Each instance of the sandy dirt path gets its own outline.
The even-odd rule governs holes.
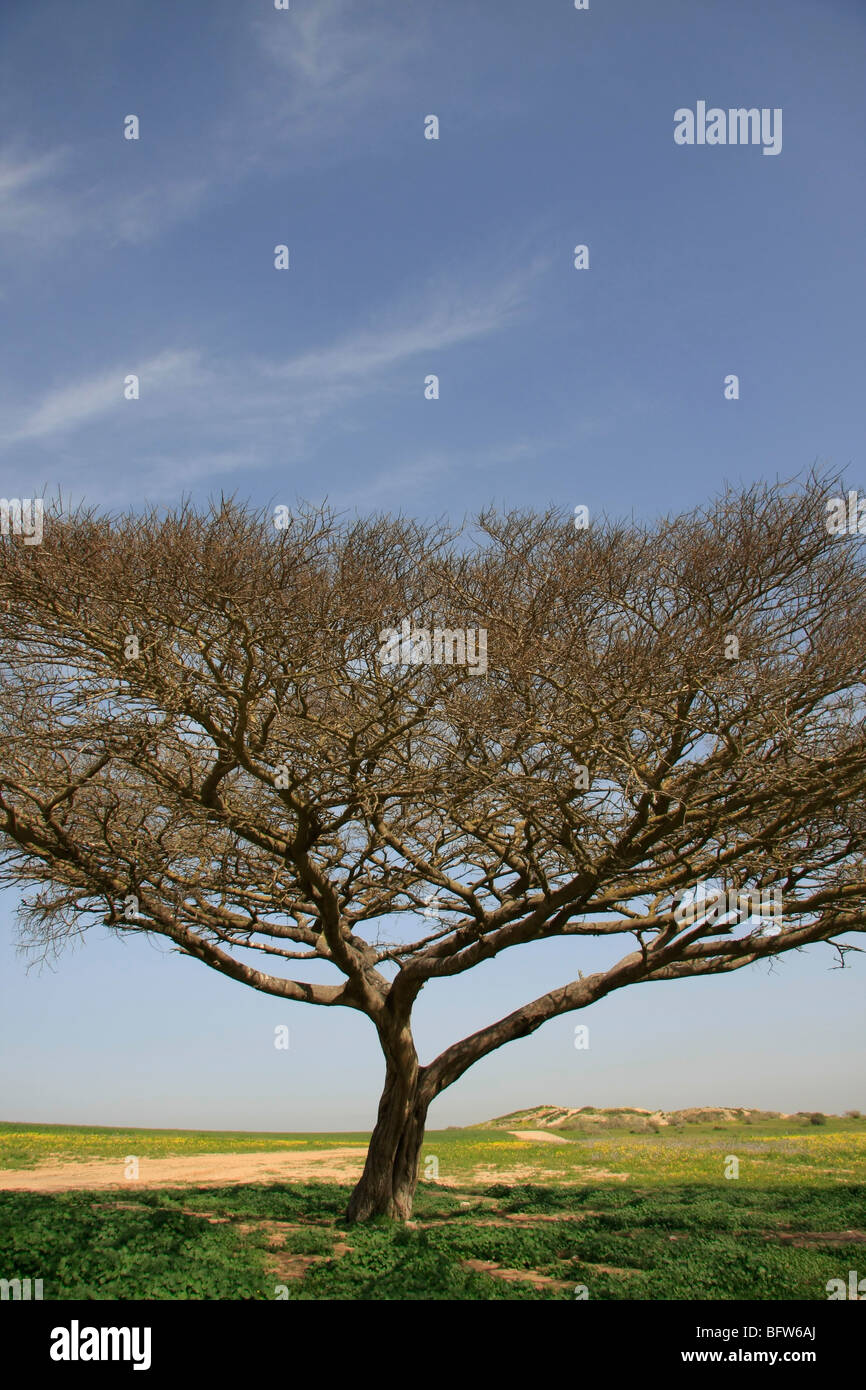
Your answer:
[[[125,1178],[125,1163],[121,1160],[44,1164],[31,1169],[0,1170],[0,1190],[55,1192],[77,1189],[95,1189],[147,1187],[290,1181],[296,1182],[319,1181],[352,1182],[360,1178],[367,1146],[358,1145],[297,1152],[258,1152],[239,1154],[208,1154],[139,1159],[139,1179]]]
[[[516,1138],[527,1141],[539,1141],[547,1143],[560,1144],[570,1143],[570,1141],[557,1134],[548,1131],[538,1130],[523,1130],[519,1131],[508,1131]]]

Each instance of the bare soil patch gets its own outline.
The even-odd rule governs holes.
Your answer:
[[[590,1216],[602,1214],[595,1211],[584,1210],[579,1213],[565,1212],[554,1214],[532,1214],[506,1213],[501,1216],[491,1217],[473,1218],[471,1225],[481,1227],[496,1227],[501,1228],[517,1226],[524,1228],[530,1228],[546,1223],[579,1222]]]
[[[521,1140],[534,1142],[538,1141],[546,1143],[561,1144],[566,1144],[573,1141],[566,1140],[559,1134],[543,1130],[512,1130],[508,1132],[515,1137]]]
[[[295,1152],[228,1154],[204,1154],[153,1159],[140,1158],[138,1180],[124,1178],[125,1163],[121,1160],[41,1165],[29,1170],[0,1170],[0,1190],[50,1192],[84,1189],[119,1189],[133,1190],[137,1187],[152,1188],[191,1185],[220,1186],[234,1183],[328,1181],[345,1183],[358,1180],[362,1171],[366,1147],[359,1145]]]
[[[464,1267],[478,1273],[484,1273],[508,1282],[527,1282],[537,1289],[548,1287],[563,1289],[574,1289],[573,1281],[558,1280],[545,1275],[536,1270],[526,1269],[513,1269],[501,1266],[497,1263],[478,1259],[469,1259],[461,1261]]]
[[[281,1252],[276,1259],[266,1265],[266,1271],[275,1278],[278,1283],[283,1283],[289,1280],[301,1280],[311,1266],[321,1262],[329,1257],[324,1255],[292,1254]]]
[[[866,1243],[866,1232],[855,1229],[840,1231],[788,1233],[766,1232],[767,1237],[784,1244],[799,1247],[814,1245],[844,1245],[860,1243]]]

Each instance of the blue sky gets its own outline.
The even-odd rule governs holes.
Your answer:
[[[566,0],[294,1],[284,13],[265,0],[18,2],[4,5],[0,34],[0,494],[21,497],[57,492],[115,509],[234,491],[256,503],[329,499],[338,508],[459,517],[485,504],[564,506],[648,517],[697,505],[726,481],[793,475],[820,461],[864,486],[863,264],[866,8],[861,0],[658,0],[593,0],[585,13]],[[347,1128],[372,1122],[381,1068],[371,1027],[362,1018],[277,1004],[142,942],[91,941],[51,972],[26,974],[13,949],[14,899],[3,899],[3,1011],[7,1066],[0,1113],[15,1118],[115,1123]],[[534,1102],[668,1106],[719,1102],[796,1109],[866,1107],[862,1074],[864,965],[839,973],[827,948],[727,978],[634,988],[592,1010],[590,1052],[575,1051],[569,1018],[484,1062],[433,1106],[431,1124],[460,1123]],[[424,1052],[574,974],[574,946],[556,943],[427,994],[418,1027]],[[697,104],[783,109],[783,150],[675,145],[674,111]],[[274,1052],[273,1025],[290,1026],[290,1052]],[[590,246],[590,269],[573,269],[575,244]],[[723,399],[726,374],[740,376],[740,400]],[[124,400],[124,377],[140,376],[141,399]],[[122,138],[127,114],[140,117],[140,140]],[[289,246],[290,269],[274,270],[274,246]],[[424,399],[424,378],[439,375],[440,399]],[[440,139],[424,139],[426,115],[439,116]]]

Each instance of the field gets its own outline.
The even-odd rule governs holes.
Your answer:
[[[827,1300],[826,1281],[866,1270],[866,1120],[829,1117],[818,1126],[801,1117],[670,1124],[648,1133],[621,1113],[594,1129],[525,1129],[525,1112],[480,1128],[429,1132],[425,1143],[414,1220],[407,1229],[385,1223],[349,1228],[341,1221],[350,1185],[362,1165],[366,1136],[359,1134],[262,1134],[132,1130],[0,1124],[0,1247],[0,1278],[42,1278],[45,1299],[596,1299]],[[126,1176],[130,1157],[138,1158],[138,1177]]]

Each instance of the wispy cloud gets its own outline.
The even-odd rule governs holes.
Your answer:
[[[152,241],[169,228],[195,215],[205,202],[213,186],[213,179],[203,174],[201,177],[169,179],[150,184],[115,198],[110,204],[105,224],[114,241],[134,245]]]
[[[540,258],[518,273],[491,283],[478,282],[472,287],[444,282],[428,286],[421,302],[405,302],[373,328],[358,330],[343,336],[328,347],[307,352],[265,369],[269,374],[289,382],[314,386],[338,386],[364,381],[423,353],[428,354],[484,337],[508,326],[526,305],[531,283],[546,265]]]
[[[53,435],[66,435],[113,412],[131,406],[124,398],[124,378],[132,372],[139,376],[143,391],[168,388],[174,393],[191,387],[199,356],[196,352],[166,351],[132,367],[118,365],[90,377],[49,392],[26,412],[18,423],[9,425],[0,432],[0,445],[6,446]]]
[[[124,408],[123,382],[132,371],[141,378],[141,393],[151,416],[180,408],[192,416],[205,413],[211,421],[265,412],[278,419],[288,413],[309,425],[340,407],[378,380],[387,387],[386,375],[422,353],[429,358],[442,350],[486,337],[509,326],[526,303],[529,286],[538,266],[476,291],[438,285],[423,297],[390,312],[379,328],[365,328],[343,335],[330,345],[276,363],[255,359],[221,362],[215,357],[207,361],[199,351],[167,349],[140,363],[118,364],[48,393],[12,418],[9,410],[0,414],[0,446],[68,433]]]
[[[8,147],[0,156],[0,191],[7,200],[12,195],[20,192],[41,179],[55,173],[63,157],[63,151],[58,150],[36,157],[16,157],[12,150]],[[5,210],[6,204],[0,204],[0,211]]]
[[[137,494],[145,483],[174,492],[207,474],[249,470],[272,463],[275,458],[303,460],[332,432],[361,428],[371,398],[405,390],[405,368],[418,358],[423,371],[442,371],[446,352],[481,343],[521,322],[530,305],[532,284],[545,268],[541,260],[511,273],[468,283],[431,281],[423,293],[402,299],[367,323],[322,346],[278,362],[249,355],[238,357],[167,347],[139,362],[115,363],[67,385],[58,386],[19,407],[0,407],[0,453],[27,445],[36,450],[44,442],[63,447],[67,489],[71,469],[79,478],[104,476],[113,488],[117,450],[136,460],[133,484]],[[141,400],[124,400],[124,378],[131,372],[141,377]],[[423,472],[433,465],[422,460],[417,465]]]
[[[290,12],[271,12],[253,23],[252,30],[260,53],[274,70],[255,91],[261,113],[274,131],[283,125],[295,142],[299,135],[319,148],[352,125],[362,129],[370,107],[392,102],[411,85],[411,60],[424,52],[424,16],[415,13],[411,27],[400,14],[377,15],[349,0],[319,0],[305,9],[299,7]]]
[[[213,199],[242,189],[248,179],[345,156],[345,140],[354,128],[367,141],[374,112],[389,109],[412,89],[411,59],[423,53],[424,16],[408,29],[399,16],[375,16],[348,0],[316,0],[315,4],[286,11],[266,10],[263,17],[239,27],[223,104],[197,118],[194,110],[184,122],[170,149],[123,141],[119,122],[114,146],[106,135],[80,135],[64,146],[35,152],[13,131],[0,151],[0,232],[20,255],[30,249],[37,260],[47,247],[86,238],[92,245],[145,244],[198,214]]]
[[[6,240],[14,239],[32,244],[35,239],[40,248],[50,236],[61,236],[79,228],[80,214],[67,209],[68,221],[58,223],[57,219],[64,212],[62,195],[51,181],[62,175],[69,160],[69,151],[59,148],[36,155],[27,155],[10,143],[0,150],[0,232]]]
[[[395,498],[429,496],[434,483],[438,489],[448,479],[464,479],[472,473],[478,474],[496,468],[508,468],[518,465],[536,465],[548,449],[556,446],[557,440],[533,439],[499,441],[477,449],[424,450],[413,458],[382,470],[365,479],[362,485],[349,487],[346,491],[340,491],[335,500],[342,506],[367,508],[384,502],[393,507]]]
[[[130,174],[109,181],[106,175],[93,176],[84,150],[74,151],[62,146],[36,155],[22,155],[13,144],[0,149],[0,231],[19,263],[21,254],[30,252],[38,259],[48,247],[55,251],[62,243],[85,237],[94,245],[135,244],[146,242],[194,214],[204,202],[211,186],[211,177],[204,173],[193,178],[158,174],[136,178]]]

